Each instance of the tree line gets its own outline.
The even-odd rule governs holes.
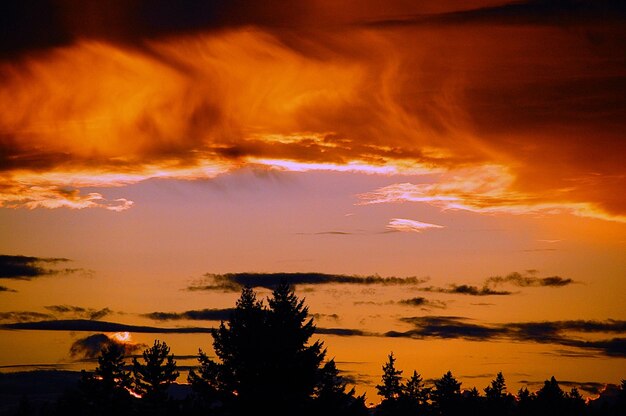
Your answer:
[[[576,388],[564,393],[553,376],[536,393],[523,388],[514,395],[507,391],[504,376],[500,372],[481,395],[477,388],[461,391],[461,384],[450,371],[427,386],[421,375],[415,371],[406,381],[395,365],[396,359],[392,352],[383,366],[381,381],[376,388],[383,401],[373,408],[366,407],[364,395],[357,395],[337,368],[334,359],[326,360],[326,350],[320,341],[310,342],[315,326],[303,299],[299,299],[287,283],[278,285],[265,305],[251,288],[244,288],[229,319],[212,331],[216,361],[200,349],[198,355],[199,367],[190,371],[187,380],[193,392],[183,399],[171,397],[168,392],[179,376],[175,357],[166,343],[157,340],[139,356],[127,364],[123,345],[111,342],[101,350],[94,372],[82,371],[77,387],[67,392],[52,405],[35,412],[24,402],[17,410],[17,415],[75,415],[114,416],[137,415],[174,416],[190,415],[223,416],[245,416],[258,414],[282,416],[367,416],[456,416],[466,415],[531,416],[626,415],[626,380],[622,381],[618,399],[601,407],[589,407]]]

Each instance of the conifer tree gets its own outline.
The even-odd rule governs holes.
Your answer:
[[[392,351],[388,356],[388,362],[384,364],[382,368],[383,372],[381,382],[382,383],[376,386],[379,395],[383,397],[383,401],[396,401],[402,393],[402,370],[396,370],[395,365],[396,358],[394,356]]]
[[[430,388],[426,387],[420,374],[419,375],[415,369],[412,376],[411,376],[403,387],[402,392],[402,397],[409,401],[412,404],[418,407],[426,406],[429,398],[430,392]]]
[[[457,381],[450,371],[449,371],[440,378],[434,381],[435,387],[431,395],[433,402],[440,415],[454,415],[459,414],[460,408],[460,398],[461,400],[460,389],[461,383]]]
[[[205,397],[213,395],[236,414],[251,414],[260,409],[275,415],[288,414],[302,414],[311,403],[320,375],[320,367],[325,354],[322,343],[317,340],[310,345],[309,341],[315,330],[314,322],[308,315],[308,309],[288,284],[279,284],[268,301],[269,307],[264,306],[251,288],[245,287],[228,322],[223,322],[212,333],[214,339],[213,347],[219,361],[213,361],[201,351],[199,359],[201,365],[198,372],[190,372],[189,380],[196,391],[205,393]]]
[[[174,355],[170,355],[170,349],[165,342],[155,340],[153,346],[145,350],[142,355],[144,363],[140,363],[135,357],[133,361],[134,391],[146,400],[154,402],[159,402],[164,401],[167,397],[167,389],[169,385],[175,381],[179,375],[174,357]]]

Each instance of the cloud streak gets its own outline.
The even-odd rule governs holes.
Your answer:
[[[62,269],[54,268],[57,264],[71,261],[65,258],[51,258],[35,257],[19,255],[0,255],[0,279],[29,280],[40,277],[53,275],[74,273],[82,269],[76,269],[66,268]]]
[[[397,303],[403,305],[421,307],[426,309],[431,308],[446,308],[446,303],[442,301],[438,300],[430,300],[423,297],[408,298],[410,299],[399,300]]]
[[[413,325],[414,329],[402,332],[398,331],[389,331],[383,336],[392,337],[405,337],[419,339],[437,338],[444,339],[464,339],[474,341],[491,341],[502,340],[531,342],[545,344],[552,344],[600,352],[607,356],[626,357],[626,338],[617,337],[606,339],[599,339],[588,340],[573,336],[577,333],[598,334],[626,334],[626,321],[614,320],[610,319],[605,321],[580,320],[533,322],[494,324],[477,324],[466,318],[455,316],[425,316],[401,318],[401,321]]]
[[[229,308],[225,309],[213,309],[191,310],[179,313],[173,312],[154,312],[141,315],[143,316],[156,321],[183,320],[198,320],[217,321],[228,320],[234,310],[233,308]]]
[[[471,285],[462,284],[460,285],[453,284],[448,287],[444,288],[431,286],[429,287],[420,288],[421,291],[428,292],[452,294],[458,294],[474,296],[501,296],[512,295],[513,292],[501,290],[495,290],[488,287],[487,286],[479,287]]]
[[[87,308],[77,306],[67,305],[51,305],[43,307],[46,309],[54,313],[65,315],[72,315],[76,317],[89,319],[92,320],[97,320],[111,314],[112,310],[107,307],[101,309]]]
[[[177,333],[181,334],[190,333],[211,333],[211,328],[190,327],[176,328],[162,328],[147,326],[130,325],[118,323],[90,320],[74,319],[76,320],[50,320],[30,322],[5,324],[1,327],[5,329],[34,330],[68,331],[107,332],[124,332],[147,333]]]
[[[389,230],[403,232],[411,232],[420,233],[426,230],[430,229],[434,229],[445,228],[444,226],[417,221],[408,219],[395,218],[391,219],[387,227]]]
[[[511,291],[497,289],[498,286],[507,285],[524,288],[529,287],[543,287],[560,288],[578,283],[570,278],[564,278],[559,276],[539,277],[535,276],[538,272],[535,270],[527,270],[524,275],[518,272],[513,272],[505,276],[494,276],[487,278],[481,286],[462,284],[452,284],[447,287],[439,287],[431,286],[418,289],[425,292],[453,294],[458,294],[474,296],[503,296],[515,294]]]
[[[272,289],[276,287],[279,283],[284,282],[293,285],[312,285],[335,284],[366,285],[386,285],[409,286],[416,286],[423,283],[428,280],[415,277],[407,277],[403,278],[397,277],[363,276],[346,275],[319,273],[241,273],[213,274],[207,273],[202,281],[193,284],[186,289],[193,291],[204,290],[233,291],[240,291],[245,286]]]
[[[520,287],[561,287],[570,285],[576,283],[572,278],[563,278],[559,276],[553,276],[541,278],[534,276],[535,271],[530,271],[533,273],[528,273],[525,275],[515,272],[505,276],[494,276],[487,279],[485,284],[497,286],[503,284],[509,284]]]

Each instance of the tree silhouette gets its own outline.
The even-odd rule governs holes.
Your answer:
[[[396,358],[394,356],[392,351],[388,356],[388,361],[382,366],[383,373],[380,385],[375,385],[379,395],[383,397],[383,401],[396,401],[402,393],[402,370],[396,370],[395,365]]]
[[[315,414],[330,416],[348,415],[353,416],[368,414],[365,404],[365,395],[356,397],[354,388],[347,391],[347,383],[339,373],[333,358],[324,364],[320,372],[319,382],[315,392]]]
[[[250,414],[260,409],[276,414],[302,414],[308,410],[321,374],[319,368],[326,354],[320,341],[309,344],[309,340],[315,331],[313,320],[308,317],[308,309],[304,304],[304,300],[299,300],[289,285],[281,283],[273,292],[268,302],[270,307],[265,307],[251,288],[244,288],[229,321],[223,322],[212,334],[214,339],[213,348],[220,362],[215,362],[201,352],[199,373],[191,372],[189,379],[196,391],[205,391],[205,397],[212,394],[225,400],[221,404],[239,414]]]
[[[79,387],[82,399],[76,401],[87,409],[86,413],[95,415],[128,414],[131,400],[129,392],[131,385],[130,373],[126,369],[124,346],[116,343],[110,343],[103,347],[98,358],[98,365],[92,374],[87,373],[83,371]]]
[[[420,374],[414,370],[412,375],[402,387],[402,392],[400,397],[401,407],[403,409],[403,413],[414,414],[424,413],[427,407],[431,389],[426,387]]]
[[[546,380],[543,387],[537,392],[536,397],[537,406],[539,410],[539,414],[545,415],[554,414],[564,414],[564,409],[563,411],[565,394],[553,375],[550,380]]]
[[[527,387],[524,387],[519,389],[517,396],[517,405],[518,411],[520,415],[524,416],[528,415],[529,416],[534,414],[533,410],[536,397],[535,393],[530,392]]]
[[[142,355],[144,363],[140,363],[135,357],[133,360],[133,365],[134,391],[148,401],[158,403],[165,401],[167,398],[167,388],[176,380],[179,375],[174,358],[174,355],[170,355],[170,349],[165,342],[155,340],[153,346],[145,350]]]
[[[486,397],[485,410],[485,414],[494,415],[505,415],[513,411],[512,410],[514,398],[506,392],[506,384],[502,372],[498,372],[495,379],[491,383],[491,384],[484,389]]]
[[[434,381],[435,387],[431,395],[436,411],[442,415],[454,415],[459,414],[461,397],[460,390],[461,383],[457,381],[450,371],[449,371],[440,378]]]

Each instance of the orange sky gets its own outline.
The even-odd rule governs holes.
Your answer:
[[[625,371],[624,330],[626,187],[626,73],[624,9],[608,1],[444,2],[340,2],[307,1],[292,5],[278,0],[218,7],[214,2],[165,7],[140,0],[113,2],[104,9],[93,2],[49,1],[38,9],[5,5],[9,28],[0,53],[0,254],[33,257],[14,261],[35,274],[25,277],[0,264],[1,323],[66,317],[79,310],[53,313],[45,306],[68,305],[114,311],[100,319],[129,324],[211,326],[215,322],[153,322],[141,314],[232,307],[236,292],[188,291],[208,273],[263,272],[317,272],[338,275],[418,277],[419,285],[315,284],[297,287],[320,315],[318,326],[368,331],[372,337],[325,335],[329,348],[347,362],[356,342],[370,346],[359,353],[365,369],[349,368],[365,381],[362,387],[374,401],[371,382],[390,349],[407,371],[424,366],[427,378],[457,367],[468,375],[467,384],[482,383],[498,371],[510,369],[513,384],[557,374],[575,381],[617,382]],[[26,331],[2,351],[3,365],[64,362],[75,335],[66,334],[53,354],[40,358],[30,345],[42,331]],[[497,330],[492,326],[534,322],[571,322],[612,322],[610,329],[575,329],[569,324],[539,340]],[[425,323],[407,317],[463,317],[463,325],[483,325],[499,334],[488,338],[423,332]],[[199,335],[177,336],[184,354],[194,354]],[[407,331],[418,325],[420,338],[380,336],[390,331]],[[573,341],[616,340],[612,345],[588,349]],[[487,347],[498,360],[475,355]],[[424,298],[419,305],[400,302],[409,298]],[[451,321],[437,321],[438,328],[450,329]],[[541,364],[522,371],[531,359]]]

